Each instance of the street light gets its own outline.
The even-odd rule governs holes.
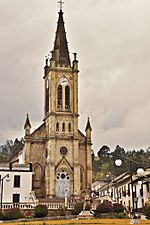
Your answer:
[[[0,201],[0,210],[2,213],[2,209],[3,197],[3,182],[6,177],[6,180],[8,183],[9,179],[9,174],[5,175],[4,177],[0,178],[1,188],[1,194],[0,198],[1,196]]]
[[[108,183],[107,184],[107,196],[109,196],[109,184],[112,179],[112,176],[110,172],[106,175],[106,179],[105,177],[104,182]]]
[[[130,163],[129,171],[130,173],[131,189],[131,193],[132,203],[132,207],[133,219],[135,216],[135,207],[134,202],[135,204],[134,199],[133,191],[134,193],[133,178],[133,171],[131,169],[131,164],[134,163],[140,165],[140,163],[127,157],[121,157],[124,159],[129,161]],[[119,167],[120,166],[122,165],[122,161],[120,158],[115,160],[115,165]],[[144,173],[144,172],[143,168],[138,168],[137,171],[138,176],[142,176]]]

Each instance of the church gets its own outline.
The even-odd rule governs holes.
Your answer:
[[[91,135],[92,130],[88,117],[84,135],[78,128],[78,120],[79,116],[78,107],[78,78],[79,72],[77,54],[74,52],[74,58],[71,63],[70,58],[64,22],[62,8],[61,6],[59,13],[57,27],[53,49],[51,52],[51,57],[46,58],[43,77],[45,86],[45,109],[43,123],[33,132],[31,132],[31,123],[28,114],[24,127],[25,132],[23,152],[22,151],[23,163],[26,165],[32,162],[34,174],[33,177],[33,189],[38,199],[39,198],[52,198],[56,197],[61,198],[75,196],[79,197],[82,191],[91,189],[92,179],[92,165],[91,148],[92,144]]]

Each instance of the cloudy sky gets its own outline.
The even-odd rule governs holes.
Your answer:
[[[93,148],[96,153],[102,145],[106,144],[113,150],[117,144],[127,149],[135,149],[146,148],[150,146],[150,0],[65,0],[64,9],[64,16],[70,53],[77,52],[80,63],[79,88],[79,110],[80,114],[79,123],[80,129],[84,131],[87,117],[91,117],[91,123],[93,130]],[[44,101],[43,72],[45,57],[53,47],[59,8],[56,0],[0,0],[0,144],[2,144],[8,139],[21,138],[24,134],[23,126],[25,121],[26,113],[30,114],[33,131],[40,124],[44,116]]]

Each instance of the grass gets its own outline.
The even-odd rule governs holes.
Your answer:
[[[9,225],[103,225],[101,224],[108,225],[112,225],[110,224],[117,225],[123,225],[130,224],[130,220],[128,219],[95,219],[91,220],[58,220],[44,221],[40,221],[22,222],[5,222],[0,224]],[[150,225],[150,220],[140,220],[140,225],[145,225],[149,224]]]

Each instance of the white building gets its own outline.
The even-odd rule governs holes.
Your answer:
[[[113,202],[118,202],[126,207],[131,208],[133,205],[133,200],[134,202],[134,208],[137,210],[142,208],[148,200],[150,197],[150,168],[149,168],[145,170],[143,175],[139,177],[137,174],[133,174],[132,177],[132,185],[131,186],[131,175],[128,173],[124,173],[120,175],[111,181],[104,185],[99,189],[99,198],[102,203],[105,199],[106,200]],[[133,185],[133,193],[132,190],[132,186]]]
[[[16,167],[12,167],[11,163],[9,166],[4,165],[0,165],[0,195],[1,199],[2,199],[0,203],[3,208],[8,208],[13,207],[18,204],[32,204],[36,203],[37,200],[36,199],[33,191],[32,190],[32,178],[33,174],[32,169],[32,164],[28,164],[30,165],[27,167],[21,165]]]

